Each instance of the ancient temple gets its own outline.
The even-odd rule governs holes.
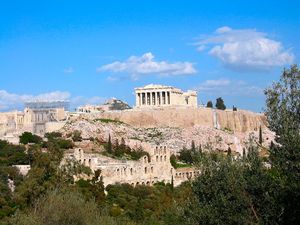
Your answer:
[[[144,87],[135,88],[136,100],[136,108],[153,107],[176,106],[186,106],[197,107],[197,92],[189,90],[185,92],[177,88],[171,86],[167,86],[150,84]]]

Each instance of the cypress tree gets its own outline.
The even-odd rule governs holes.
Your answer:
[[[108,153],[112,153],[112,148],[111,137],[109,133],[109,136],[107,146],[107,151]]]
[[[259,144],[262,145],[263,141],[262,132],[262,128],[260,124],[259,131]]]

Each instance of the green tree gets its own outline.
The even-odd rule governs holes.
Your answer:
[[[224,110],[226,109],[226,107],[224,103],[224,100],[220,97],[216,99],[216,105],[215,105],[217,109]]]
[[[273,86],[265,90],[266,98],[266,114],[270,129],[276,133],[276,142],[277,144],[273,143],[270,149],[270,161],[274,174],[278,174],[278,203],[282,208],[282,212],[280,215],[280,224],[297,224],[300,220],[300,125],[300,71],[297,65],[293,65],[288,69],[284,69],[279,82],[274,82]]]
[[[81,132],[82,131],[75,130],[72,134],[72,139],[74,142],[78,142],[82,141]]]
[[[262,145],[263,141],[262,132],[262,128],[260,124],[259,131],[259,144]]]
[[[213,104],[212,101],[208,101],[206,107],[209,108],[213,108]]]
[[[176,169],[177,167],[177,163],[176,160],[177,162],[176,157],[173,153],[170,157],[170,162],[172,166]]]
[[[183,148],[179,153],[179,160],[180,160],[188,164],[192,164],[193,163],[193,159],[191,150],[189,149]]]
[[[258,149],[252,146],[248,151],[248,155],[243,158],[235,158],[227,157],[222,154],[210,153],[206,154],[200,165],[201,175],[193,182],[192,187],[195,194],[196,200],[190,208],[191,212],[188,215],[196,221],[194,224],[221,224],[277,224],[277,216],[280,212],[272,193],[274,189],[275,184],[274,180],[258,155]]]
[[[38,144],[42,142],[42,138],[36,135],[31,133],[32,132],[24,132],[19,138],[20,143],[25,144],[31,143],[35,143]]]
[[[109,135],[107,145],[107,150],[106,148],[107,152],[111,154],[112,152],[112,146],[111,137],[109,133]]]

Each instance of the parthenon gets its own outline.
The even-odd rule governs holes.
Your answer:
[[[188,106],[197,107],[197,92],[195,91],[188,90],[187,92],[183,92],[183,91],[177,88],[171,86],[167,86],[150,84],[144,87],[139,88],[135,88],[136,98],[136,107],[139,108],[150,107],[173,106]]]

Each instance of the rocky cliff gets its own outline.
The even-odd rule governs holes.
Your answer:
[[[163,108],[161,109],[146,109],[140,110],[136,109],[132,110],[116,111],[110,111],[93,115],[97,117],[107,118],[124,122],[132,126],[137,127],[149,128],[150,127],[173,127],[186,128],[200,125],[220,129],[228,129],[237,132],[247,132],[257,130],[259,126],[266,127],[267,123],[265,115],[242,110],[238,111],[226,110],[226,111],[207,108]]]
[[[274,137],[273,133],[267,129],[267,122],[264,115],[246,111],[225,111],[202,108],[198,109],[192,108],[167,108],[161,109],[113,111],[99,113],[85,114],[73,114],[69,123],[62,129],[66,133],[76,130],[81,130],[84,138],[96,137],[101,140],[107,140],[109,133],[114,141],[116,139],[124,138],[127,144],[133,147],[141,145],[145,148],[149,148],[158,144],[167,145],[173,152],[177,152],[184,147],[189,147],[193,140],[198,146],[211,150],[227,151],[229,147],[234,151],[241,153],[247,146],[250,136],[256,140],[258,139],[259,127],[262,126],[264,143],[267,146]]]

